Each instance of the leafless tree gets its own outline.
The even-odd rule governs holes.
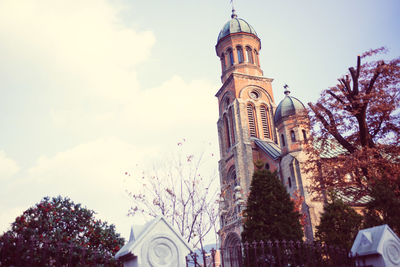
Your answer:
[[[133,203],[128,215],[135,216],[139,215],[142,216],[155,217],[160,215],[164,216],[175,229],[181,234],[184,239],[194,247],[203,249],[205,236],[214,234],[214,241],[217,237],[216,232],[219,222],[218,217],[218,198],[219,184],[215,169],[211,172],[207,166],[214,165],[214,154],[204,152],[199,155],[184,152],[185,148],[185,140],[178,143],[178,152],[167,159],[163,164],[159,164],[149,171],[133,172],[124,173],[134,180],[138,188],[127,191]]]

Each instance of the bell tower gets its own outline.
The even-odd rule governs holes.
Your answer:
[[[255,162],[263,163],[265,169],[277,172],[281,181],[292,198],[302,197],[301,212],[306,218],[302,221],[306,240],[312,241],[316,226],[319,222],[319,215],[323,208],[323,203],[314,200],[314,196],[308,189],[312,180],[310,174],[302,172],[302,167],[309,158],[304,149],[308,143],[307,139],[310,129],[309,121],[306,109],[303,103],[295,97],[291,96],[287,85],[285,85],[285,96],[278,106],[275,105],[271,84],[273,79],[264,77],[260,64],[259,55],[261,48],[261,40],[252,26],[243,19],[238,17],[233,8],[231,18],[223,27],[218,36],[216,47],[216,53],[221,63],[221,77],[222,85],[216,94],[219,107],[219,118],[217,123],[219,139],[220,153],[219,169],[221,190],[220,207],[220,215],[221,227],[219,233],[221,240],[221,246],[225,248],[236,246],[241,241],[242,223],[242,214],[249,193]]]
[[[219,34],[216,46],[216,53],[221,63],[221,80],[223,84],[216,94],[219,106],[219,118],[217,123],[220,149],[220,156],[219,167],[221,187],[221,198],[220,202],[221,224],[220,236],[223,246],[240,241],[241,225],[241,212],[244,208],[243,203],[248,194],[254,167],[254,160],[261,159],[259,149],[255,143],[262,141],[276,146],[277,139],[273,117],[275,106],[271,83],[273,79],[263,77],[263,72],[260,66],[259,55],[261,48],[261,42],[254,28],[243,19],[239,18],[233,9],[231,18],[223,27]],[[272,171],[276,169],[275,165],[271,163]]]

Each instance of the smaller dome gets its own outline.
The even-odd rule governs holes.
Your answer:
[[[285,97],[279,104],[276,110],[274,117],[274,121],[276,125],[280,123],[286,117],[287,117],[300,113],[301,111],[305,111],[306,109],[304,105],[301,101],[294,97],[289,95],[290,93],[289,91],[285,91],[286,96]]]
[[[218,42],[223,38],[228,35],[234,33],[239,33],[241,32],[253,34],[257,37],[257,34],[253,27],[248,23],[244,20],[240,18],[237,18],[236,14],[232,14],[232,19],[225,24],[220,32],[218,36]]]

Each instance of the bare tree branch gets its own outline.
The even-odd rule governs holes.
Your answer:
[[[319,108],[324,110],[324,111],[328,116],[330,120],[329,124],[326,120],[318,110],[312,103],[308,103],[308,104],[313,111],[317,117],[332,136],[345,148],[351,153],[355,152],[355,148],[341,135],[339,133],[336,126],[335,120],[332,113],[321,104],[316,104]]]

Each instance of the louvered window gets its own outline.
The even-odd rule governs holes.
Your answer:
[[[253,137],[257,137],[257,133],[255,117],[254,109],[252,105],[250,104],[247,105],[248,118],[249,126],[250,136]]]
[[[261,106],[260,110],[261,116],[262,126],[263,130],[264,138],[270,138],[269,125],[268,115],[268,111],[266,107],[265,106]]]

